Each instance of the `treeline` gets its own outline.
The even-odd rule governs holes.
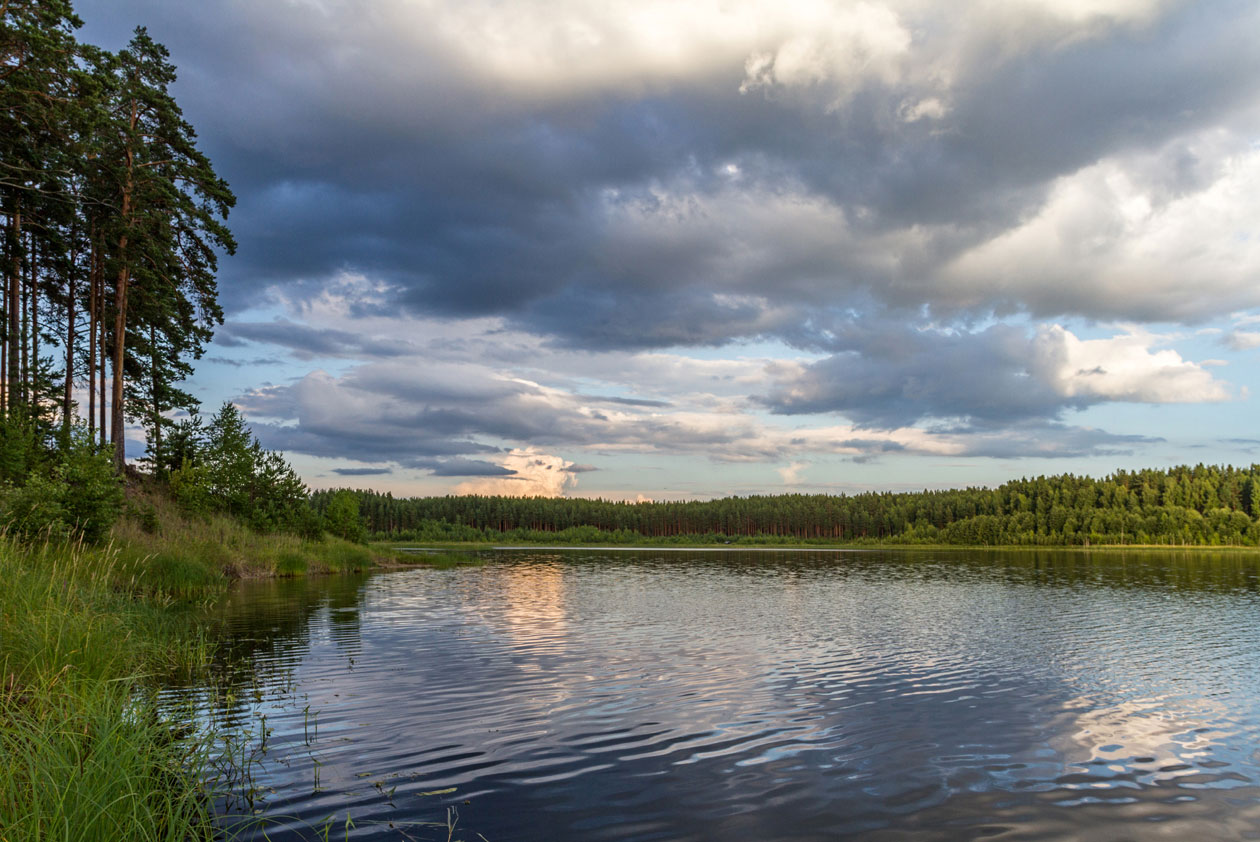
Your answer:
[[[625,542],[646,539],[698,542],[886,542],[973,545],[1077,545],[1100,544],[1260,545],[1260,464],[1245,468],[1197,465],[1162,470],[1120,471],[1100,479],[1069,474],[1011,481],[996,488],[845,495],[788,495],[735,497],[699,502],[628,503],[593,499],[456,496],[400,499],[368,490],[355,491],[369,533],[377,539],[481,541],[526,540],[571,543]],[[323,509],[337,492],[314,492],[314,508]]]
[[[123,440],[127,420],[143,424],[151,459],[162,462],[172,409],[197,410],[196,400],[179,386],[222,318],[215,282],[218,254],[232,252],[235,244],[224,222],[235,197],[197,146],[195,133],[169,91],[176,75],[166,50],[139,27],[128,46],[116,53],[77,41],[73,33],[80,23],[66,0],[10,0],[0,5],[0,220],[4,248],[0,260],[0,413],[7,425],[41,441],[56,435],[64,446],[79,419],[97,445],[116,444],[111,453],[118,472],[124,466]]]

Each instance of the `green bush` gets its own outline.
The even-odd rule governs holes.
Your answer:
[[[114,473],[108,448],[102,449],[94,445],[83,428],[75,429],[65,449],[54,457],[46,469],[32,472],[20,486],[7,486],[0,494],[0,520],[11,534],[24,539],[80,537],[90,543],[95,543],[107,533],[123,511],[124,495],[121,479]]]
[[[54,477],[60,479],[66,488],[64,504],[72,530],[92,544],[104,537],[123,512],[125,499],[122,479],[114,472],[110,448],[101,448],[93,443],[85,428],[79,427],[73,431],[68,445],[62,452],[59,462],[53,469]]]
[[[171,473],[169,480],[171,496],[186,514],[197,516],[205,516],[212,510],[213,504],[206,487],[205,470],[186,461],[181,467]]]
[[[52,539],[65,539],[71,536],[70,516],[65,503],[68,493],[68,487],[59,479],[36,474],[28,478],[25,484],[19,487],[7,486],[0,494],[0,512],[9,535],[28,541],[41,538]]]
[[[23,412],[18,411],[16,406],[14,410],[0,417],[0,482],[22,483],[28,475],[37,470],[46,454],[35,425],[28,420]]]
[[[225,585],[226,579],[220,567],[208,565],[195,558],[169,552],[154,555],[145,560],[143,579],[146,587],[152,591],[178,597],[193,597],[216,592]]]
[[[160,519],[156,508],[153,504],[143,501],[127,500],[125,514],[131,520],[139,525],[146,533],[155,534],[160,530]]]

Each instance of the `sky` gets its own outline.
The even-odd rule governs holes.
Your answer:
[[[663,500],[766,493],[833,493],[991,485],[1022,476],[1259,460],[1260,214],[1260,6],[1252,1],[1078,0],[696,0],[78,0],[82,40],[116,50],[143,24],[179,67],[174,94],[238,201],[229,221],[240,248],[220,263],[219,292],[227,317],[189,384],[207,412],[234,401],[265,446],[282,450],[311,487],[370,487],[400,495],[503,493]]]

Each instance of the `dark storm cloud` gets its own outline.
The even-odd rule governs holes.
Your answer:
[[[851,448],[872,453],[884,453],[904,451],[906,448],[904,444],[897,442],[855,438],[841,441],[840,446],[846,448]]]
[[[862,426],[891,429],[909,425],[926,418],[981,418],[991,421],[1011,421],[1057,415],[1067,407],[1087,405],[1092,399],[1067,397],[1039,372],[1030,370],[1030,362],[1036,361],[1035,339],[1022,329],[998,326],[976,334],[931,334],[885,326],[870,332],[858,327],[847,339],[860,347],[812,363],[780,382],[762,401],[775,412],[786,414],[840,412]]]
[[[1019,223],[1042,204],[1053,180],[1109,156],[1147,152],[1171,163],[1147,171],[1148,184],[1174,196],[1199,189],[1216,174],[1182,139],[1254,102],[1260,66],[1254,3],[1178,5],[1151,23],[1088,26],[1015,49],[962,10],[972,41],[965,50],[949,15],[905,16],[916,33],[907,62],[929,68],[894,78],[864,77],[838,106],[826,79],[807,87],[771,86],[740,93],[748,52],[651,85],[636,80],[583,88],[581,74],[545,95],[503,93],[504,82],[454,58],[430,21],[415,16],[416,33],[368,31],[360,7],[333,2],[305,10],[297,4],[79,2],[91,39],[117,46],[125,23],[146,22],[181,66],[180,100],[202,134],[204,146],[241,198],[232,221],[241,243],[238,257],[224,264],[222,291],[231,307],[254,305],[268,284],[321,283],[348,269],[388,284],[392,304],[419,315],[503,315],[518,326],[585,348],[720,345],[736,337],[790,335],[805,313],[868,305],[951,314],[1007,311],[1113,317],[1196,318],[1255,300],[1251,289],[1224,288],[1220,296],[1138,296],[1133,290],[1013,283],[960,288],[933,277],[949,259]],[[775,199],[814,198],[835,210],[801,218],[794,237],[763,235],[764,222],[747,207]],[[905,105],[941,97],[939,116],[906,121]],[[946,91],[930,80],[932,62],[943,63],[955,78]],[[883,253],[862,254],[862,241],[882,245]],[[1022,33],[1045,24],[1030,13]],[[436,7],[429,14],[458,16],[459,10]],[[348,347],[339,337],[323,337],[334,348]]]
[[[431,469],[433,475],[448,477],[503,477],[514,476],[516,472],[498,465],[478,460],[453,459],[439,463]]]
[[[360,476],[371,476],[388,475],[392,473],[392,468],[384,467],[386,468],[334,468],[333,472],[341,476],[351,477]]]
[[[234,360],[229,358],[218,356],[205,358],[206,362],[238,368],[250,368],[262,366],[277,365],[282,363],[281,359],[274,357],[260,357],[247,360]],[[229,344],[228,347],[236,347]],[[246,343],[239,343],[242,345]]]
[[[612,396],[584,395],[575,395],[579,399],[593,402],[617,404],[625,406],[655,408],[666,408],[671,406],[670,402],[657,400],[628,398]]]
[[[272,322],[229,322],[222,326],[216,336],[216,341],[234,348],[249,342],[275,345],[289,349],[300,359],[310,359],[324,357],[393,357],[414,353],[415,347],[404,343],[377,339],[353,332],[333,329],[319,329],[285,320],[277,320]]]
[[[471,454],[491,454],[501,452],[499,448],[464,439],[427,435],[403,434],[387,419],[363,419],[357,429],[348,424],[338,431],[317,424],[294,426],[251,422],[251,428],[265,448],[328,458],[344,458],[351,454],[357,460],[368,462],[394,462],[404,467],[429,470],[440,469],[448,460],[460,460]]]
[[[937,430],[938,434],[958,436],[969,442],[967,455],[1004,459],[1015,459],[1032,457],[1055,458],[1120,456],[1133,454],[1134,448],[1164,442],[1163,438],[1138,435],[1113,434],[1106,431],[1051,422],[1028,421],[1004,425],[999,434],[991,435],[994,430],[980,426],[963,426]]]
[[[927,328],[868,318],[813,326],[801,334],[800,344],[830,353],[827,357],[805,364],[773,363],[769,368],[774,384],[768,393],[753,399],[778,414],[841,413],[860,427],[894,429],[933,419],[963,419],[992,427],[1026,422],[1056,420],[1067,411],[1110,401],[1173,403],[1229,400],[1229,391],[1203,366],[1182,359],[1175,351],[1157,349],[1155,337],[1134,332],[1099,340],[1083,340],[1057,325],[1030,330],[1000,323],[979,331]]]

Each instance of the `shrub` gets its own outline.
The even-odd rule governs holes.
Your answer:
[[[9,534],[22,539],[29,540],[40,538],[63,539],[71,536],[70,517],[65,503],[69,492],[65,484],[59,479],[37,475],[28,478],[25,484],[19,487],[8,486],[0,494],[0,511]]]
[[[308,562],[306,556],[300,552],[293,550],[287,550],[278,554],[275,566],[276,575],[284,577],[304,574],[308,568]]]
[[[82,537],[87,542],[94,543],[104,536],[120,516],[124,505],[123,481],[114,474],[108,448],[102,449],[93,444],[84,429],[78,428],[73,433],[66,447],[55,459],[46,471],[37,471],[27,476],[21,486],[9,486],[0,493],[0,519],[13,535],[26,539]]]
[[[73,530],[89,542],[96,542],[105,535],[123,512],[125,499],[122,480],[114,471],[109,447],[101,448],[93,443],[85,428],[77,427],[72,433],[68,445],[61,454],[60,461],[53,469],[53,476],[64,484],[66,491],[64,503],[69,522]]]
[[[213,506],[211,498],[206,488],[205,469],[193,465],[186,461],[179,469],[172,472],[169,479],[171,496],[186,514],[201,516],[209,514]]]

